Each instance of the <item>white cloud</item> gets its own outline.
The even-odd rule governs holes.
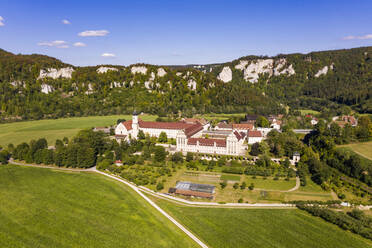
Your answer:
[[[5,26],[4,21],[3,23],[4,19],[1,15],[0,17],[0,26]]]
[[[67,48],[69,47],[66,41],[58,40],[54,40],[56,41],[46,42],[39,42],[38,45],[41,46],[57,47],[58,48]]]
[[[111,53],[104,53],[100,56],[105,57],[116,57],[116,55]]]
[[[90,37],[101,36],[105,36],[110,32],[106,30],[87,30],[89,31],[84,31],[79,33],[78,35],[84,37]]]
[[[81,42],[75,42],[73,45],[73,46],[78,47],[84,47],[87,45],[85,43]]]
[[[65,19],[61,21],[63,22],[61,23],[68,25],[66,24],[71,24],[71,22]]]
[[[355,39],[360,40],[372,39],[372,34],[366,34],[368,35],[358,36],[349,36],[343,37],[343,40],[357,40]]]

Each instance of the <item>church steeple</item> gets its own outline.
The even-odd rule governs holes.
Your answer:
[[[138,115],[135,109],[132,116],[132,129],[133,129],[132,133],[132,137],[137,138],[137,137],[139,130]]]

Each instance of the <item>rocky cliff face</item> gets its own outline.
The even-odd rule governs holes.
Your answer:
[[[53,68],[49,68],[45,70],[40,70],[40,73],[38,79],[49,78],[47,77],[55,79],[62,77],[63,78],[71,78],[74,71],[75,70],[71,67],[67,67],[65,68],[57,69]]]

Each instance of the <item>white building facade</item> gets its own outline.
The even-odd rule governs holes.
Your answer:
[[[183,131],[179,131],[176,139],[177,147],[177,151],[183,152],[204,153],[208,154],[229,155],[244,155],[247,147],[244,143],[245,137],[244,133],[239,133],[236,131],[232,132],[224,139],[216,139],[198,138],[188,137]]]

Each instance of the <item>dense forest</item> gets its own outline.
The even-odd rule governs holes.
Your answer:
[[[243,57],[229,63],[198,66],[161,66],[138,64],[125,67],[112,65],[85,67],[77,67],[63,63],[57,59],[42,55],[16,55],[0,49],[0,121],[8,121],[26,119],[56,118],[70,116],[100,115],[129,113],[135,108],[140,111],[162,115],[179,114],[190,116],[196,113],[223,113],[246,112],[260,114],[271,114],[284,113],[288,108],[293,109],[307,108],[337,114],[351,108],[361,113],[372,113],[372,101],[370,97],[372,93],[372,47],[316,52],[305,54],[293,54],[264,57],[253,56]],[[267,69],[267,65],[256,67],[257,61],[273,61],[273,74]],[[231,77],[227,82],[221,75],[225,68]],[[257,80],[253,83],[249,76],[257,73]],[[246,68],[240,68],[242,61],[246,61]],[[245,71],[252,66],[251,72]]]

